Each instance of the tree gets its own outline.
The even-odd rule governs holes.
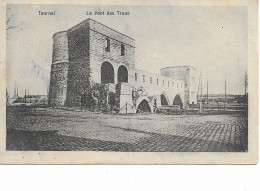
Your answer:
[[[6,22],[6,31],[8,31],[12,29],[16,28],[22,24],[19,24],[15,23],[15,15],[12,11],[10,7],[9,7],[7,11]]]

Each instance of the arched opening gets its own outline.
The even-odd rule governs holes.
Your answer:
[[[169,104],[164,94],[161,94],[160,99],[161,99],[161,103],[162,107],[164,105],[169,105]]]
[[[183,108],[183,104],[181,99],[179,95],[176,95],[173,101],[173,105],[179,105],[181,109]]]
[[[137,108],[136,114],[137,113],[149,113],[147,112],[151,113],[151,109],[147,100],[145,100],[145,99],[141,101]]]
[[[122,65],[118,68],[118,83],[124,82],[128,82],[128,71],[126,67]]]
[[[112,65],[113,64],[111,64],[108,62],[104,62],[101,67],[101,83],[104,84],[110,83],[114,83],[114,69]]]

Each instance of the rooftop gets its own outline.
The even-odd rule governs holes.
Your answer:
[[[88,25],[90,30],[94,31],[113,39],[124,43],[130,45],[134,47],[135,46],[134,39],[128,36],[113,29],[97,21],[90,18],[87,19],[79,23],[68,30],[69,31],[81,26],[85,24],[87,24]]]
[[[161,69],[165,69],[169,68],[167,69],[172,68],[182,68],[180,67],[187,68],[193,68],[194,70],[198,70],[192,66],[188,65],[184,65],[186,66],[174,66],[161,68]]]

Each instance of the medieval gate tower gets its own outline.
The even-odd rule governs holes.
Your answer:
[[[174,67],[161,69],[161,75],[151,73],[139,70],[135,68],[135,41],[131,38],[91,19],[87,19],[66,31],[58,32],[53,35],[53,52],[49,93],[49,105],[56,107],[94,107],[107,110],[116,109],[124,111],[122,108],[127,107],[129,113],[134,113],[143,110],[153,112],[153,108],[163,105],[173,105],[183,107],[183,104],[196,103],[196,99],[192,93],[197,80],[196,75],[194,74],[195,69],[187,65],[184,71],[182,67],[178,68]],[[186,95],[188,90],[189,96]]]

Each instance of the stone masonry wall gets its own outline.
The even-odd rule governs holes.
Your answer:
[[[190,71],[190,77],[189,90],[190,90],[189,92],[189,96],[190,104],[195,103],[193,104],[197,104],[197,94],[199,82],[199,72],[195,69],[191,68]]]
[[[128,69],[128,73],[130,73],[129,71],[135,68],[135,53],[134,40],[115,31],[97,22],[90,20],[90,25],[91,23],[92,28],[90,28],[90,72],[91,70],[90,77],[92,82],[101,83],[101,67],[102,63],[107,61],[113,65],[114,69],[114,82],[117,83],[117,75],[119,66],[124,65]],[[110,41],[110,51],[106,51],[105,47],[107,37]],[[121,45],[123,44],[125,48],[125,55],[121,55]]]
[[[198,79],[198,71],[190,66],[175,66],[177,67],[172,67],[162,68],[161,71],[162,75],[168,76],[173,78],[183,80],[185,83],[185,90],[186,104],[198,103],[197,102],[197,97]]]
[[[69,56],[69,60],[70,66],[69,64],[68,80],[67,99],[66,106],[81,106],[82,100],[85,95],[88,95],[91,90],[89,78],[90,71],[89,62],[89,27],[88,22],[85,22],[72,28],[68,30],[68,42]]]
[[[145,89],[149,96],[159,96],[163,93],[167,98],[169,102],[169,105],[172,105],[174,99],[177,94],[181,97],[182,101],[185,102],[184,91],[184,81],[182,80],[178,80],[171,77],[155,74],[148,72],[136,69],[132,71],[133,73],[130,77],[131,77],[130,81],[130,85],[136,88],[136,89],[141,87]],[[137,78],[135,78],[135,73],[137,76]],[[158,79],[158,83],[157,85],[157,81]]]
[[[67,32],[58,32],[60,33],[55,33],[53,36],[53,47],[52,62],[50,79],[49,100],[49,105],[58,107],[63,106],[65,105],[66,99],[67,88],[68,70],[69,65],[68,62],[68,43]]]
[[[59,32],[54,34],[53,37],[53,50],[52,59],[52,63],[61,62],[68,62],[68,42],[67,31],[62,31],[64,32]]]
[[[51,69],[50,81],[49,98],[49,105],[52,106],[58,107],[63,106],[65,105],[67,89],[68,70],[69,63],[56,63],[56,64],[52,64]]]

